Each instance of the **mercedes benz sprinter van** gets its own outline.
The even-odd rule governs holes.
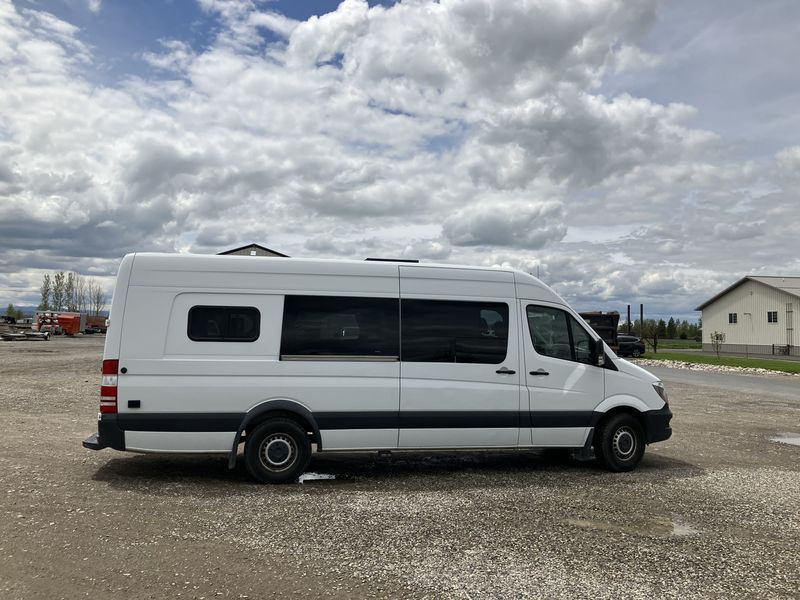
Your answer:
[[[654,375],[616,356],[561,297],[535,277],[511,269],[389,262],[135,253],[125,256],[118,271],[104,351],[98,431],[82,443],[86,448],[169,453],[226,453],[233,468],[241,443],[248,472],[259,482],[292,482],[305,470],[313,451],[467,449],[554,447],[593,450],[601,463],[612,471],[631,471],[641,460],[646,444],[670,438],[671,415],[664,386]]]

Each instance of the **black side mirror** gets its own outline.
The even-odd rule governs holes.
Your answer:
[[[592,364],[602,367],[605,363],[605,359],[604,344],[602,339],[597,339],[593,341],[592,354]]]

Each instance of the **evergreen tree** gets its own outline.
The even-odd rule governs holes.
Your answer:
[[[677,336],[677,326],[674,318],[670,317],[670,318],[667,324],[666,331],[666,337],[669,339],[675,339]]]
[[[657,324],[657,330],[656,330],[658,338],[662,338],[666,337],[667,330],[666,329],[666,324],[664,320],[660,318]]]

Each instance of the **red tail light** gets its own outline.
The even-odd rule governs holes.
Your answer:
[[[102,381],[100,391],[100,413],[117,413],[117,395],[118,373],[118,360],[104,360],[102,366]]]

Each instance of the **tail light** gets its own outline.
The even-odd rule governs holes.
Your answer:
[[[117,396],[118,374],[118,360],[104,360],[102,366],[102,381],[100,391],[100,413],[117,413]]]

